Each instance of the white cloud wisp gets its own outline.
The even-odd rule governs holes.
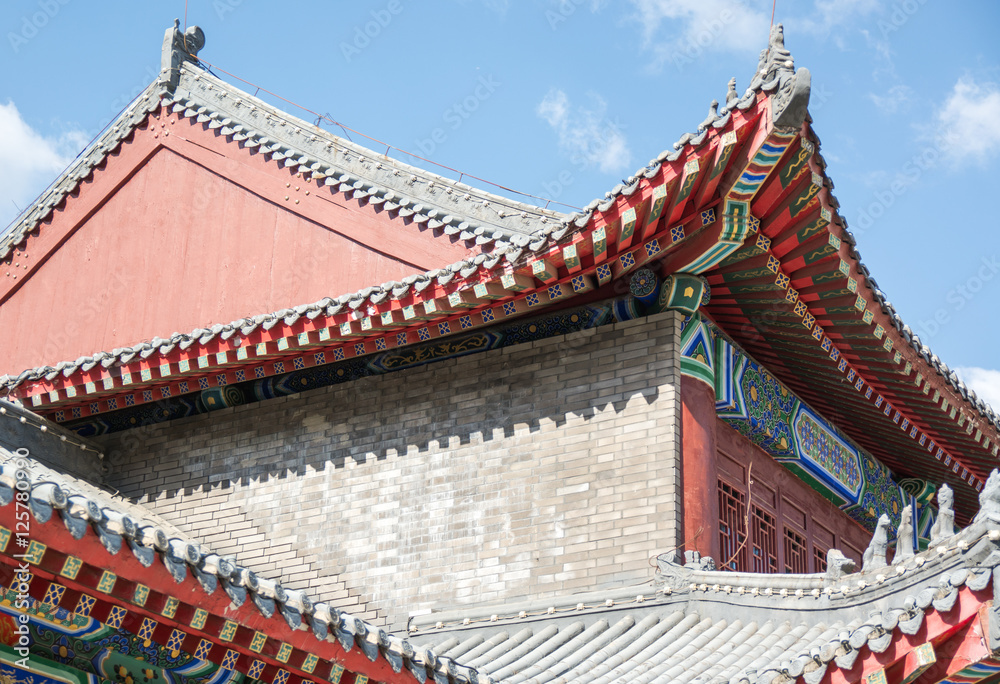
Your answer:
[[[0,138],[5,142],[0,147],[0,185],[3,189],[3,195],[0,199],[0,233],[46,187],[62,172],[87,141],[83,133],[75,130],[69,131],[56,138],[43,136],[24,121],[14,103],[10,101],[0,105]]]
[[[606,173],[617,173],[627,168],[631,160],[631,155],[621,123],[606,119],[607,104],[599,95],[591,94],[592,107],[573,106],[565,92],[558,89],[551,89],[538,105],[536,112],[557,134],[560,149],[569,155],[572,163],[582,170],[595,167]]]

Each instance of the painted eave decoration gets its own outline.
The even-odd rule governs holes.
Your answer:
[[[304,191],[374,206],[396,220],[424,223],[434,231],[457,233],[492,250],[439,269],[294,308],[220,324],[1,378],[0,390],[60,424],[178,395],[220,388],[251,378],[265,378],[449,336],[569,304],[647,266],[657,278],[698,276],[710,285],[699,310],[780,380],[882,462],[904,473],[920,467],[928,478],[951,483],[964,510],[969,510],[1000,449],[997,415],[971,391],[905,326],[869,276],[838,208],[808,113],[809,72],[795,69],[778,26],[749,87],[741,97],[732,81],[722,108],[713,105],[703,124],[580,214],[564,215],[512,203],[401,163],[342,140],[272,107],[208,74],[190,54],[176,64],[165,63],[163,74],[29,211],[0,249],[7,263],[14,245],[45,239],[46,229],[72,199],[75,187],[113,165],[121,149],[144,135],[210,135],[239,154],[261,155],[287,172]],[[434,202],[439,193],[462,196],[459,209],[445,215]]]

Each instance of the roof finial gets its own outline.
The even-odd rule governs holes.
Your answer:
[[[734,77],[729,80],[726,100],[726,107],[731,110],[739,100],[739,96],[736,89],[736,78]]]
[[[161,81],[167,83],[170,88],[176,87],[179,77],[179,67],[184,61],[197,62],[197,53],[205,46],[205,34],[199,26],[190,26],[182,34],[179,19],[175,19],[173,26],[166,30],[161,50]]]
[[[794,61],[789,50],[785,48],[784,42],[783,25],[779,23],[771,27],[768,47],[760,53],[760,58],[757,75],[767,84],[785,73],[791,74],[794,70]]]
[[[893,566],[914,555],[913,534],[913,513],[911,505],[908,505],[901,510],[900,522],[897,532],[896,550],[893,560]]]
[[[930,532],[930,547],[936,546],[943,542],[954,534],[954,514],[953,507],[954,497],[952,489],[946,484],[942,484],[937,493],[938,511],[937,516]]]
[[[715,99],[713,99],[710,104],[710,110],[707,118],[696,128],[700,132],[705,130],[719,118],[718,109],[719,102]]]
[[[783,24],[772,25],[768,47],[761,51],[757,73],[750,88],[773,93],[772,117],[775,126],[793,129],[801,127],[807,115],[807,109],[811,86],[811,76],[807,69],[794,70],[794,59],[784,45]]]
[[[887,566],[886,555],[888,548],[888,531],[890,524],[890,520],[887,514],[883,514],[879,519],[871,541],[863,556],[863,565],[862,570],[866,572],[881,568]]]

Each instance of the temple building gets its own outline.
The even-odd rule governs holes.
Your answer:
[[[421,169],[321,130],[217,78],[198,60],[206,36],[174,26],[165,33],[160,74],[18,220],[0,242],[0,328],[7,330],[0,374],[0,673],[5,684],[247,684],[728,682],[753,684],[1000,681],[1000,493],[998,416],[911,332],[873,281],[841,216],[809,112],[810,74],[795,64],[777,25],[745,92],[730,88],[701,125],[580,213],[566,214],[519,202]]]

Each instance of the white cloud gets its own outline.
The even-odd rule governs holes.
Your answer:
[[[895,66],[889,41],[884,38],[879,38],[864,28],[861,33],[864,37],[867,45],[874,53],[872,60],[873,68],[872,75],[873,81],[878,82],[883,78],[893,81],[899,81],[899,77]]]
[[[637,11],[637,19],[642,26],[644,45],[657,55],[656,66],[669,62],[679,69],[698,60],[705,51],[758,51],[766,47],[770,14],[762,6],[755,8],[745,0],[630,0]],[[671,22],[671,27],[660,28],[664,22]],[[662,36],[675,36],[664,41]]]
[[[977,83],[972,77],[962,77],[957,82],[936,117],[936,136],[943,146],[942,150],[946,157],[956,165],[971,160],[985,166],[987,162],[992,161],[1000,150],[1000,117],[996,116],[1000,108],[1000,85],[991,82]]]
[[[606,118],[607,105],[603,98],[593,93],[589,95],[593,107],[572,106],[565,92],[558,89],[551,89],[539,104],[536,111],[557,133],[560,148],[568,154],[572,162],[581,168],[597,167],[605,173],[621,171],[629,166],[631,155],[623,130],[624,125]]]
[[[81,131],[71,130],[56,138],[42,136],[23,120],[15,104],[9,100],[6,104],[0,104],[0,140],[4,141],[0,148],[0,205],[0,233],[17,216],[20,210],[26,209],[30,202],[59,175],[88,140]]]
[[[878,95],[874,93],[869,93],[869,97],[878,109],[885,114],[895,114],[901,107],[910,103],[912,99],[913,93],[912,89],[905,85],[899,84],[889,88],[889,90],[883,95]]]
[[[565,125],[568,114],[568,98],[563,90],[553,89],[545,96],[537,109],[538,115],[545,119],[549,125],[555,128],[559,128]]]
[[[996,410],[1000,410],[1000,370],[987,369],[976,367],[959,367],[954,369],[969,387],[975,391],[978,396]]]

